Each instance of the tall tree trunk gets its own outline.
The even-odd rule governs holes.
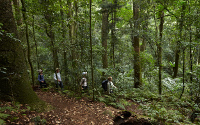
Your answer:
[[[24,0],[21,0],[22,6],[22,11],[23,9],[22,13],[24,20],[26,28],[26,38],[28,49],[28,61],[31,69],[32,83],[33,87],[35,82],[34,71],[33,67],[30,57],[31,59],[31,54],[30,50],[31,52],[30,47],[29,37],[28,28],[27,18],[25,4]]]
[[[103,67],[104,69],[108,68],[108,64],[107,51],[107,44],[108,30],[108,14],[109,16],[107,8],[102,8],[102,24],[101,37],[103,50],[102,53],[102,61]],[[102,0],[103,3],[105,0]],[[103,76],[104,78],[104,74],[103,72]]]
[[[59,68],[58,53],[58,49],[55,45],[55,33],[53,31],[53,24],[54,20],[55,20],[53,15],[54,11],[50,8],[49,9],[50,5],[51,3],[52,5],[51,1],[42,1],[43,6],[45,10],[44,12],[44,16],[48,24],[47,26],[47,24],[45,25],[46,31],[47,36],[50,38],[51,46],[51,50],[53,55],[54,69],[55,70],[57,68]]]
[[[182,32],[184,20],[185,11],[186,7],[185,3],[183,3],[182,8],[180,21],[178,21],[179,23],[179,39],[181,39],[177,41],[177,46],[175,56],[175,61],[174,76],[172,77],[176,78],[178,73],[179,58],[180,54],[180,48],[181,44],[180,46],[181,42],[180,40],[182,39]]]
[[[142,44],[140,48],[140,51],[143,52],[146,50],[146,38],[147,36],[145,34],[143,35]],[[145,22],[143,25],[143,29],[146,33],[148,29],[148,15],[147,13],[144,18],[144,22]],[[148,13],[148,9],[147,12]]]
[[[94,76],[93,69],[93,55],[92,42],[92,24],[91,26],[92,22],[92,19],[91,21],[92,17],[92,12],[91,14],[92,7],[91,9],[92,4],[92,0],[90,0],[90,50],[91,64],[91,71],[92,83],[93,97],[93,102],[95,99],[94,91],[95,93],[94,88],[94,78],[93,74]]]
[[[191,75],[190,75],[190,82],[192,83],[193,82],[192,72],[193,72],[193,60],[192,59],[193,58],[193,52],[192,52],[192,21],[191,21],[191,18],[189,19],[191,23],[190,23],[190,38],[189,41],[190,41],[190,72],[191,72]],[[189,4],[189,13],[191,13],[191,8]],[[190,3],[189,3],[190,4]]]
[[[8,36],[7,33],[13,33],[15,39],[16,37],[17,39],[17,28],[14,19],[12,10],[11,1],[9,0],[0,0],[0,23],[4,24],[1,28],[5,31],[3,34],[0,34],[1,39],[0,42],[0,71],[1,69],[0,76],[0,98],[5,100],[9,100],[13,99],[18,102],[25,104],[38,104],[39,99],[32,89],[28,77],[27,68],[25,62],[24,56],[22,56],[23,54],[23,50],[20,42],[19,41]],[[6,72],[1,72],[4,71]]]
[[[159,93],[161,96],[162,90],[162,37],[163,31],[164,17],[164,13],[162,10],[160,13],[160,27],[159,25],[160,35],[159,33],[160,39],[158,45],[157,43],[158,47],[157,45],[158,49],[158,58],[159,72]]]
[[[117,4],[117,0],[112,1],[114,2],[114,7],[112,11],[113,12],[112,15],[112,24],[111,33],[111,37],[112,41],[111,39],[111,45],[110,54],[111,56],[110,55],[111,63],[115,69],[115,43],[117,39],[115,35],[115,29],[116,21],[116,17],[117,11],[116,10]]]
[[[140,26],[139,21],[139,6],[135,3],[133,1],[133,9],[134,25],[134,29],[136,34],[135,34],[133,39],[134,55],[134,86],[135,88],[139,88],[142,84],[141,75],[141,71],[140,56],[140,51],[139,36],[139,24]]]
[[[185,76],[184,78],[185,74],[185,49],[183,49],[183,87],[182,92],[180,96],[180,100],[184,92],[185,86]]]
[[[155,39],[157,45],[158,37],[158,30],[156,18],[156,14],[155,5],[154,6],[154,14],[155,28]],[[156,51],[155,54],[156,58],[158,54],[158,51]]]
[[[66,39],[66,27],[64,23],[64,14],[63,10],[62,1],[60,0],[60,4],[61,10],[60,8],[61,20],[62,34],[62,45],[65,46],[66,46],[66,41],[65,43]],[[63,61],[64,67],[64,75],[65,73],[64,78],[64,82],[67,83],[68,83],[68,75],[67,77],[68,71],[67,58],[66,59],[67,53],[65,49],[67,48],[63,47],[63,55],[64,63]]]
[[[33,38],[35,43],[36,57],[37,65],[37,69],[39,69],[39,64],[38,55],[37,42],[35,36],[35,22],[34,15],[32,16],[33,18],[32,26],[33,28]]]

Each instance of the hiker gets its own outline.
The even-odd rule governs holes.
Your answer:
[[[116,85],[115,87],[112,81],[112,77],[108,77],[107,87],[108,93],[108,94],[113,93],[113,88],[117,88]]]
[[[62,91],[63,87],[63,84],[61,78],[60,69],[58,68],[56,68],[56,70],[54,74],[54,79],[56,86],[56,88],[58,88],[58,84],[59,85]]]
[[[82,74],[82,78],[80,84],[80,85],[82,88],[82,90],[87,90],[88,89],[86,76],[87,74],[87,72],[83,72]]]
[[[43,71],[40,69],[39,68],[38,73],[39,71],[38,80],[40,84],[40,88],[44,88],[42,87],[46,88],[47,87],[46,82],[44,78]]]

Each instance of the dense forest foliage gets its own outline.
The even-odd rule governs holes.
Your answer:
[[[83,96],[79,87],[82,72],[88,72],[87,78],[90,96],[88,97],[122,109],[130,103],[126,99],[139,103],[147,116],[160,122],[177,123],[189,123],[193,122],[200,123],[194,119],[199,115],[200,111],[199,107],[200,99],[200,37],[200,1],[196,0],[111,0],[28,0],[12,0],[10,10],[13,14],[13,22],[6,22],[15,25],[15,26],[5,24],[5,22],[0,21],[0,55],[1,59],[0,71],[2,75],[1,80],[1,85],[5,82],[9,85],[13,83],[9,80],[4,80],[12,77],[20,77],[9,73],[20,71],[27,74],[26,80],[28,85],[36,86],[40,84],[37,82],[38,70],[42,69],[49,88],[55,87],[53,76],[56,68],[60,68],[62,79],[66,93],[71,92],[75,94]],[[113,76],[113,82],[117,88],[111,95],[104,95],[101,84],[109,76]],[[15,56],[11,54],[5,60],[5,52],[7,47],[12,50],[18,48],[17,52],[21,56]],[[13,61],[13,57],[17,62],[14,69],[6,66]],[[0,92],[4,93],[5,87],[12,91],[12,87],[2,86]],[[4,0],[0,3],[8,2],[10,0]],[[16,82],[14,82],[16,85],[19,80],[15,78]],[[0,9],[2,15],[5,10]],[[10,45],[16,43],[15,46]]]

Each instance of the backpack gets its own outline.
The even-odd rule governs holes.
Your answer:
[[[108,80],[104,80],[102,83],[102,88],[105,90],[103,91],[107,91],[107,86]]]

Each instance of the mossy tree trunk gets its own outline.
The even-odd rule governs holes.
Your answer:
[[[27,68],[25,62],[23,51],[21,44],[19,40],[17,40],[17,28],[14,20],[12,8],[10,0],[0,0],[0,24],[4,25],[0,28],[5,31],[0,36],[0,67],[0,98],[4,100],[12,100],[17,101],[23,104],[28,103],[26,104],[37,103],[39,100],[37,96],[34,92],[31,87],[30,82],[28,75]],[[14,37],[11,37],[7,34],[9,34],[12,33]]]

